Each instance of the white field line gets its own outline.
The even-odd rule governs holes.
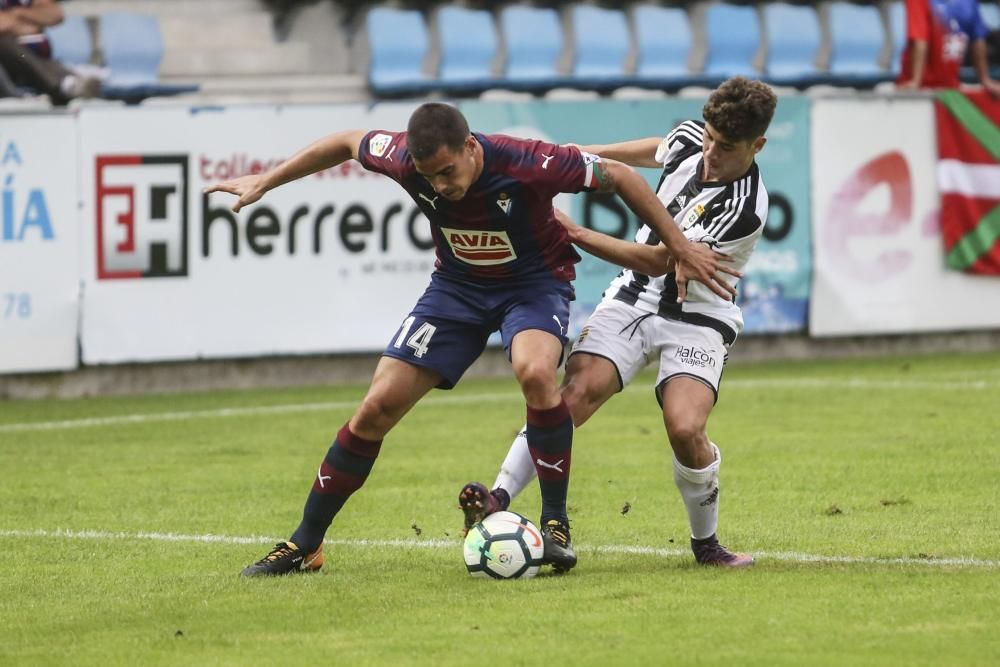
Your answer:
[[[172,533],[144,532],[76,531],[62,529],[52,530],[0,530],[0,538],[13,538],[24,539],[41,538],[71,540],[148,540],[166,542],[235,544],[240,545],[269,545],[283,541],[279,538],[260,536],[190,535]],[[906,557],[888,558],[820,555],[792,552],[755,552],[754,556],[761,562],[770,561],[805,563],[857,565],[885,565],[943,567],[974,567],[990,569],[1000,568],[1000,561],[961,557],[957,558],[920,558]],[[381,549],[388,548],[442,549],[458,549],[461,543],[457,540],[428,539],[386,540],[370,540],[366,539],[348,540],[326,540],[326,545],[359,548]],[[691,558],[690,550],[623,545],[576,545],[577,550],[584,552],[645,555],[666,558]]]
[[[0,424],[0,433],[43,431],[157,422],[183,421],[193,419],[241,417],[351,409],[358,405],[358,400],[242,407],[157,413],[142,413],[90,418]],[[945,381],[923,380],[873,380],[845,377],[811,378],[770,378],[751,380],[736,379],[723,382],[723,389],[853,389],[898,391],[938,389],[979,391],[1000,388],[1000,382],[988,380]],[[503,392],[438,396],[430,397],[421,402],[421,406],[442,406],[500,400],[522,401],[521,394],[515,391]],[[650,387],[643,382],[626,387],[625,392],[641,391],[648,392]]]

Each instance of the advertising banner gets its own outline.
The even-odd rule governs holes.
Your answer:
[[[805,330],[810,278],[809,101],[801,97],[781,97],[768,135],[768,142],[757,158],[763,180],[770,195],[770,210],[764,234],[753,255],[739,289],[738,301],[744,313],[747,333],[788,332]],[[690,119],[700,120],[704,99],[673,99],[650,101],[542,101],[530,103],[469,102],[461,105],[472,126],[481,131],[547,139],[559,143],[606,144],[648,137],[665,137],[677,124]],[[618,198],[599,194],[564,195],[556,203],[578,223],[621,238],[632,239],[640,223]],[[599,301],[604,290],[620,269],[584,253],[584,260],[577,268],[576,293],[571,331],[576,333]],[[639,169],[654,189],[661,173],[657,169]]]
[[[401,188],[386,177],[365,171],[354,161],[276,189],[255,205],[233,214],[234,195],[202,193],[204,188],[221,180],[267,170],[307,144],[334,131],[355,128],[404,129],[413,105],[384,105],[372,109],[359,105],[335,107],[248,107],[224,109],[83,109],[80,114],[84,308],[81,342],[84,363],[231,357],[378,350],[383,348],[428,282],[435,258],[427,221]]]
[[[77,221],[76,136],[73,117],[69,115],[34,115],[28,116],[5,116],[0,124],[0,373],[73,369],[77,364],[77,331],[79,315],[79,271]]]
[[[947,270],[939,220],[939,193],[936,180],[937,156],[932,100],[830,100],[815,101],[812,120],[814,279],[809,332],[818,336],[926,332],[1000,327],[1000,277],[969,275]]]
[[[203,188],[221,180],[268,169],[315,139],[341,129],[403,129],[416,103],[377,106],[117,109],[82,109],[79,117],[83,304],[81,347],[84,363],[368,351],[381,350],[428,282],[435,256],[427,222],[399,185],[352,162],[280,187],[238,214],[231,212],[234,196],[202,193]],[[808,107],[805,99],[783,98],[759,162],[772,200],[768,226],[739,292],[749,332],[794,331],[804,328],[809,270],[808,183]],[[579,143],[604,143],[665,134],[683,119],[700,118],[702,100],[674,100],[666,102],[522,103],[466,103],[461,106],[474,130]],[[560,197],[557,203],[583,224],[629,239],[639,224],[616,198],[590,194]],[[592,310],[617,269],[589,256],[579,267],[572,335]],[[650,185],[656,185],[658,171],[646,170]]]

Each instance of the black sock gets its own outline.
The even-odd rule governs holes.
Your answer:
[[[498,488],[491,491],[491,493],[497,500],[500,510],[504,511],[508,509],[510,504],[510,496],[509,492],[501,487]]]
[[[566,503],[570,471],[573,427],[571,415],[565,401],[561,400],[559,405],[549,409],[539,410],[528,407],[526,434],[530,453],[535,466],[541,491],[542,503],[541,520],[542,524],[551,519],[567,521]]]
[[[349,497],[363,485],[369,474],[378,455],[382,441],[368,441],[353,435],[346,423],[339,431],[320,468],[304,508],[302,521],[289,540],[307,552],[315,551],[322,543],[326,532],[335,517]]]

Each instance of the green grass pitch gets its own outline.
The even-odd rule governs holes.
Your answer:
[[[388,437],[368,485],[351,499],[328,535],[327,564],[320,574],[242,581],[238,572],[295,527],[311,481],[332,437],[364,393],[363,385],[61,401],[0,402],[0,665],[533,665],[993,665],[1000,664],[1000,445],[1000,354],[953,355],[868,361],[743,365],[729,368],[709,432],[723,452],[720,538],[726,545],[758,555],[753,569],[737,572],[698,568],[688,552],[685,513],[671,478],[669,448],[646,374],[576,433],[569,503],[580,565],[567,576],[508,582],[472,579],[463,570],[456,493],[471,478],[490,483],[524,414],[514,379],[464,381],[454,392],[434,392]],[[532,487],[511,508],[537,519],[538,494]]]

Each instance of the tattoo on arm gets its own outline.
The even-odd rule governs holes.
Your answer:
[[[597,191],[606,193],[615,191],[615,181],[612,175],[605,165],[600,162],[593,162],[595,179],[597,183]]]

